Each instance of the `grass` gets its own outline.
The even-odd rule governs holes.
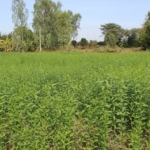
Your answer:
[[[0,149],[18,149],[27,150],[36,149],[40,150],[59,149],[93,149],[111,150],[128,149],[150,149],[150,104],[150,53],[147,52],[143,53],[138,52],[134,53],[102,54],[78,52],[46,52],[44,53],[0,53],[0,127]]]

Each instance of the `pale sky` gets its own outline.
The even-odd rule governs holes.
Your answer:
[[[101,36],[100,25],[107,23],[115,23],[119,25],[124,29],[139,28],[141,27],[145,19],[147,14],[150,9],[150,0],[59,0],[62,4],[62,10],[70,10],[75,13],[80,13],[82,17],[79,30],[78,33],[77,41],[78,41],[82,38],[86,38],[88,40],[95,40],[100,41],[104,39]],[[9,33],[13,31],[12,14],[11,8],[12,2],[11,0],[0,0],[0,13],[1,17],[0,26],[0,31],[2,34]],[[24,0],[25,4],[26,2],[26,7],[29,11],[29,15],[28,24],[31,29],[31,25],[33,16],[32,14],[33,10],[33,5],[35,1],[36,0]],[[57,0],[53,1],[57,2]]]

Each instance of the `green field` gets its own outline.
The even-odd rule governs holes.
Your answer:
[[[141,53],[113,54],[82,53],[78,52],[44,52],[42,53],[0,53],[0,149],[5,150],[90,150],[150,150],[150,63],[150,53],[146,52]]]

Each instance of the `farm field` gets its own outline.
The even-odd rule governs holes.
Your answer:
[[[0,53],[0,149],[3,150],[150,150],[150,52],[143,52],[116,54],[115,53],[109,54],[86,53],[76,52],[43,52],[41,53]]]

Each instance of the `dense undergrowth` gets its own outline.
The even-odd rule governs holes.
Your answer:
[[[128,149],[143,150],[150,150],[150,61],[150,53],[111,54],[90,54],[75,52],[52,52],[50,53],[1,53],[0,56],[0,139],[0,149],[5,150],[51,150],[91,150],[124,150]]]

